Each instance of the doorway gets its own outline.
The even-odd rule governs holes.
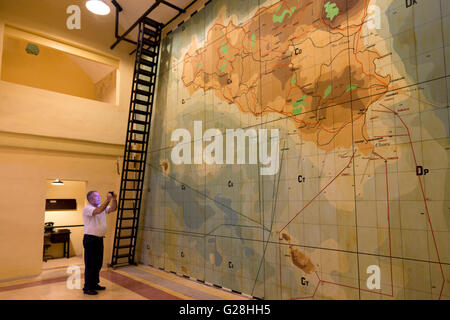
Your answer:
[[[51,261],[51,264],[55,264],[55,259],[82,258],[83,252],[83,220],[82,213],[86,203],[86,181],[80,181],[61,180],[60,183],[54,183],[56,180],[46,180],[46,204],[44,224],[44,239],[43,262]]]

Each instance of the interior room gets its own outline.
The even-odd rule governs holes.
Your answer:
[[[375,0],[0,0],[0,300],[189,300],[292,301],[296,309],[304,300],[450,300],[450,153],[450,2],[446,0],[415,1]]]

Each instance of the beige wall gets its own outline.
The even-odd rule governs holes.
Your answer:
[[[86,189],[97,189],[104,198],[109,190],[117,190],[120,186],[120,177],[117,173],[117,160],[111,157],[92,155],[83,155],[75,153],[67,153],[16,148],[0,147],[0,196],[0,280],[24,277],[39,274],[42,269],[43,231],[47,180],[59,177],[69,180],[86,180]],[[108,263],[111,258],[112,240],[115,223],[115,212],[107,217],[108,230],[105,240],[105,253],[104,262]]]
[[[68,45],[64,48],[70,51],[67,47],[80,48],[108,61],[118,61],[117,84],[118,104],[99,102],[67,95],[15,84],[0,80],[0,131],[41,135],[46,136],[120,144],[124,143],[126,128],[126,121],[128,113],[134,62],[134,56],[129,55],[133,48],[133,44],[121,43],[113,51],[109,48],[115,40],[114,33],[115,23],[114,12],[107,16],[97,16],[87,11],[82,0],[14,0],[0,0],[0,56],[3,50],[3,37],[5,25],[11,26],[53,41]],[[74,4],[79,5],[81,10],[81,30],[68,30],[66,26],[66,20],[69,16],[66,12],[66,7]],[[72,54],[79,54],[78,50],[73,50]]]
[[[90,99],[96,99],[95,88],[93,81],[79,66],[70,59],[68,54],[46,46],[38,45],[39,49],[39,55],[28,54],[25,50],[29,42],[22,39],[18,39],[5,37],[2,58],[1,80],[5,81],[43,89]]]
[[[114,94],[115,94],[116,90],[116,82],[117,74],[115,70],[114,70],[102,79],[96,83],[95,84],[95,95],[97,100],[106,102],[111,104],[115,103],[116,98]]]
[[[134,59],[129,53],[134,47],[128,43],[121,44],[113,52],[108,48],[114,41],[114,12],[106,17],[95,16],[86,10],[82,0],[0,0],[0,52],[1,56],[5,25],[15,26],[42,36],[93,52],[97,55],[118,61],[118,104],[109,104],[7,82],[0,80],[0,280],[28,277],[42,272],[43,231],[46,190],[46,181],[58,177],[64,180],[86,181],[86,189],[97,189],[104,198],[108,191],[120,189],[120,177],[117,170],[121,165],[128,113]],[[66,7],[77,3],[82,11],[82,30],[67,30],[66,25]],[[108,232],[105,242],[105,263],[109,262],[111,257],[113,230],[115,226],[115,213],[107,217]]]

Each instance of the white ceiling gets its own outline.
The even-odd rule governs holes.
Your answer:
[[[155,0],[115,0],[123,9],[119,16],[119,24],[122,30],[119,29],[119,34],[121,35],[149,9],[155,2]],[[148,15],[148,17],[154,20],[165,24],[171,20],[175,16],[180,12],[164,4],[160,4],[153,12]],[[182,9],[186,8],[193,0],[166,0],[169,2]],[[137,27],[135,30],[127,36],[128,39],[137,40]],[[115,14],[115,8],[110,0],[104,1],[111,7],[111,14]]]
[[[123,9],[119,17],[119,34],[121,35],[147,11],[155,2],[155,0],[115,0]],[[69,55],[69,56],[91,79],[95,84],[107,75],[114,70],[114,68],[91,61],[85,59],[80,57]],[[153,11],[148,17],[154,20],[165,24],[178,14],[178,11],[163,4],[160,4],[158,8]],[[193,0],[166,0],[184,10]],[[126,38],[137,41],[138,29],[136,27]],[[111,15],[115,15],[116,13],[114,5],[112,4],[110,0],[106,0],[103,2],[107,3],[111,10]]]
[[[115,70],[113,67],[96,62],[88,60],[84,58],[69,54],[68,53],[68,57],[80,67],[90,78],[94,84],[106,77],[110,73]]]

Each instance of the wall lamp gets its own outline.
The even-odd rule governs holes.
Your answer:
[[[52,185],[60,186],[64,185],[64,181],[63,183],[60,179],[56,179],[56,180],[52,182]]]

